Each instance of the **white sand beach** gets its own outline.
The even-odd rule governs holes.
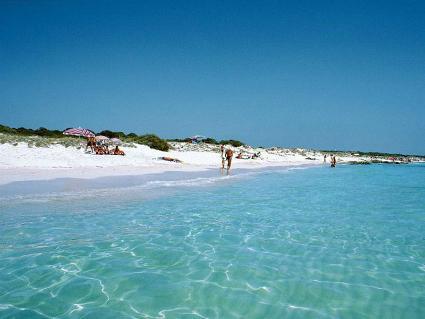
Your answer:
[[[0,152],[7,155],[0,158],[0,184],[5,184],[16,181],[41,180],[60,178],[92,178],[110,176],[151,174],[172,171],[200,171],[213,168],[220,168],[221,162],[219,147],[215,145],[180,143],[172,143],[172,150],[165,152],[152,149],[144,145],[135,145],[135,147],[120,147],[126,154],[125,156],[103,155],[97,155],[87,152],[83,148],[67,147],[58,144],[45,147],[30,147],[25,143],[21,142],[14,145],[8,143],[0,144]],[[256,169],[271,166],[281,166],[311,164],[320,164],[324,161],[321,156],[314,160],[305,159],[315,155],[310,152],[294,151],[279,149],[256,149],[249,147],[231,148],[235,151],[232,168]],[[260,159],[239,159],[235,158],[240,152],[244,154],[261,153]],[[180,159],[182,163],[169,162],[159,159],[164,156]]]
[[[135,144],[120,147],[126,154],[125,156],[107,155],[97,155],[85,151],[84,147],[66,146],[59,144],[52,144],[41,147],[32,146],[24,141],[17,143],[6,143],[0,144],[0,151],[3,155],[0,159],[0,185],[17,181],[48,180],[59,178],[94,178],[112,176],[121,176],[163,173],[168,171],[195,172],[221,167],[220,146],[203,143],[195,144],[179,142],[170,142],[171,149],[167,152],[152,149],[145,145]],[[278,166],[282,167],[302,165],[324,165],[324,153],[317,151],[298,148],[292,149],[275,147],[269,148],[254,148],[249,146],[233,147],[227,144],[226,148],[231,148],[234,152],[232,168],[255,169]],[[392,162],[385,158],[376,158],[361,156],[357,154],[344,153],[336,155],[339,163],[367,163],[373,161]],[[260,154],[260,158],[250,159],[239,159],[235,157],[241,153],[245,155]],[[159,159],[164,156],[179,159],[182,163],[169,162]],[[329,164],[329,156],[326,164]]]

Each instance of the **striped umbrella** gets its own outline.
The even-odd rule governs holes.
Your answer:
[[[87,129],[79,127],[80,128],[71,128],[67,129],[62,133],[65,135],[81,136],[86,137],[94,137],[95,135],[93,132]]]

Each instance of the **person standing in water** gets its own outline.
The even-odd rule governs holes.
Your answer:
[[[221,155],[222,165],[222,169],[224,169],[226,159],[224,145],[221,145]]]
[[[227,149],[225,153],[227,162],[227,171],[229,171],[231,167],[232,159],[233,155],[233,151],[231,149]]]
[[[332,153],[331,158],[330,162],[331,160],[331,167],[336,167],[336,158]]]
[[[326,163],[327,158],[327,154],[325,154],[324,157],[324,163]]]

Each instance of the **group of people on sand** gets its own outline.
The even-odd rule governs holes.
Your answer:
[[[332,154],[330,156],[330,161],[331,167],[336,167],[336,156]],[[326,153],[324,156],[324,163],[326,163],[327,155]]]
[[[253,155],[249,154],[245,154],[247,153],[243,154],[241,151],[236,157],[238,159],[255,159],[260,158],[261,154],[260,152],[252,154]]]
[[[120,150],[118,146],[115,146],[115,148],[109,149],[109,147],[107,144],[99,142],[96,141],[95,137],[88,137],[88,139],[86,147],[86,153],[89,147],[90,147],[92,153],[96,154],[97,155],[120,155],[124,156],[125,155],[124,151]]]
[[[223,170],[225,167],[227,161],[227,170],[229,171],[231,167],[233,155],[234,155],[233,151],[229,148],[225,149],[224,145],[221,145],[220,151],[221,150],[222,168]]]

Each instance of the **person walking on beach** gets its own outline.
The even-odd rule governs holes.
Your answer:
[[[331,157],[330,162],[331,160],[331,167],[336,167],[336,158],[332,153]]]
[[[232,159],[233,155],[233,151],[231,149],[227,149],[225,153],[227,162],[227,171],[229,171],[231,167]]]
[[[224,168],[226,159],[224,145],[221,145],[221,149],[220,147],[221,152],[222,168],[223,170]]]

